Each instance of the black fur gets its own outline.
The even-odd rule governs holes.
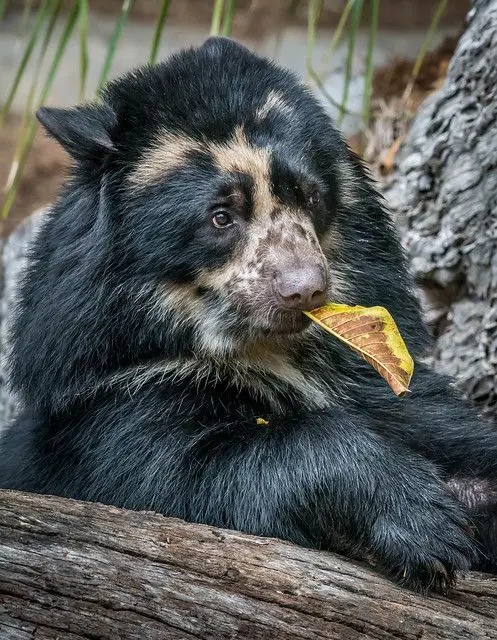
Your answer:
[[[238,350],[211,359],[197,348],[198,325],[180,309],[164,306],[162,315],[156,313],[157,289],[196,285],[199,272],[211,271],[236,258],[243,236],[214,234],[204,221],[225,179],[204,152],[192,153],[163,180],[139,189],[127,179],[164,130],[223,144],[241,124],[252,144],[276,150],[271,172],[273,188],[282,203],[295,174],[320,190],[320,204],[310,212],[318,239],[331,229],[339,241],[327,253],[331,276],[342,277],[347,285],[340,302],[386,306],[392,313],[413,356],[418,359],[429,344],[395,233],[383,205],[358,160],[350,153],[318,102],[289,74],[227,39],[210,39],[203,47],[179,53],[163,64],[138,70],[107,86],[101,104],[64,111],[43,110],[39,118],[76,160],[72,176],[35,239],[13,328],[11,374],[13,389],[20,394],[26,411],[9,429],[0,447],[0,486],[102,502],[135,509],[151,509],[188,520],[291,540],[297,543],[371,559],[398,581],[414,589],[446,589],[457,571],[480,565],[495,571],[497,542],[491,507],[475,523],[481,525],[476,537],[471,536],[472,507],[447,484],[455,477],[497,482],[497,435],[458,396],[448,381],[417,363],[410,396],[399,401],[373,369],[317,327],[276,339],[270,347],[285,354],[306,380],[316,376],[329,404],[312,408],[298,389],[249,364],[247,377],[260,378],[277,402],[234,380]],[[199,285],[191,294],[240,345],[251,330],[249,314],[216,314],[223,296]],[[261,120],[253,116],[272,90],[294,109],[291,118],[275,109]],[[245,210],[234,234],[250,224],[250,178],[240,178]],[[184,358],[191,370],[167,373],[167,362]],[[288,206],[303,207],[305,188],[290,196]]]

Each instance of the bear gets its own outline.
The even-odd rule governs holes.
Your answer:
[[[228,38],[211,37],[198,47],[186,49],[157,64],[141,67],[107,84],[97,100],[68,109],[42,107],[37,115],[46,130],[73,157],[70,176],[33,240],[11,328],[10,381],[22,408],[0,443],[0,487],[99,502],[272,537],[370,562],[398,583],[413,590],[445,592],[454,585],[458,572],[474,568],[497,570],[497,432],[458,395],[452,381],[430,370],[422,361],[431,344],[393,221],[366,168],[347,146],[320,100],[293,74]],[[305,313],[329,301],[389,309],[416,363],[410,395],[399,400],[366,361],[311,323]]]

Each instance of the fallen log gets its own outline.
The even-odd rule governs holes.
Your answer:
[[[0,639],[5,640],[156,639],[167,640],[210,639],[284,640],[301,639],[456,640],[497,637],[497,577],[477,573],[466,576],[451,595],[425,597],[399,588],[372,570],[329,553],[310,550],[280,541],[189,523],[148,512],[134,512],[98,504],[10,491],[0,491]]]

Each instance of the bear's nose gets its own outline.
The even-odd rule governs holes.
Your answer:
[[[286,309],[293,309],[310,311],[322,305],[326,302],[326,291],[327,285],[325,272],[321,266],[312,264],[296,268],[291,268],[276,271],[273,278],[274,290],[276,296],[279,304]]]

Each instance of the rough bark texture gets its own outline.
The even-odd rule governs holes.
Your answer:
[[[483,410],[497,418],[497,158],[495,148],[497,131],[497,0],[483,0],[474,4],[468,27],[459,43],[442,89],[431,96],[416,115],[407,138],[398,154],[396,170],[384,192],[400,227],[404,243],[412,260],[413,271],[422,288],[425,305],[437,339],[433,362],[434,368],[455,377],[461,390]]]
[[[2,640],[53,639],[65,640],[94,639],[244,639],[257,640],[322,639],[432,640],[496,639],[497,635],[497,578],[481,574],[469,574],[450,597],[422,597],[398,588],[379,575],[332,554],[304,549],[278,540],[255,537],[142,512],[138,513],[91,503],[0,490],[0,636]]]

